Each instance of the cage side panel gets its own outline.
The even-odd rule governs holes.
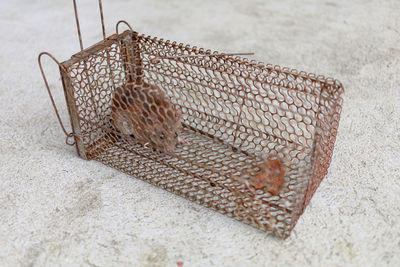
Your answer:
[[[183,119],[186,124],[203,132],[209,133],[221,140],[250,153],[261,153],[268,154],[290,144],[311,148],[313,143],[315,129],[316,115],[318,107],[316,100],[321,88],[321,81],[305,77],[300,73],[296,75],[285,72],[275,68],[270,69],[264,66],[255,66],[248,62],[232,58],[200,57],[168,59],[169,56],[184,55],[201,55],[201,51],[185,46],[162,42],[156,39],[142,37],[141,45],[145,77],[149,83],[155,83],[167,93],[176,106],[180,108],[184,115]],[[163,59],[155,65],[149,57],[157,57]]]
[[[302,197],[298,197],[292,220],[292,228],[294,227],[298,219],[303,212],[325,176],[326,176],[331,160],[338,128],[342,103],[343,86],[337,81],[328,80],[324,86],[318,99],[318,106],[319,106],[316,120],[316,124],[313,155],[312,153],[311,156],[312,169],[308,169],[307,177],[311,178],[305,181],[306,190],[302,192],[298,191],[297,194]]]
[[[75,101],[73,97],[73,89],[70,78],[66,72],[60,68],[60,70],[65,97],[67,105],[70,118],[71,126],[73,130],[73,133],[77,136],[73,137],[75,138],[76,148],[79,156],[85,159],[87,159],[86,152],[85,148],[81,140],[78,136],[81,136],[81,130],[78,117],[77,108],[75,104]]]
[[[317,135],[314,154],[313,169],[314,169],[309,187],[305,198],[303,210],[307,206],[316,190],[327,173],[331,160],[338,129],[343,100],[342,95],[344,91],[343,86],[337,81],[330,81],[327,85],[326,89],[321,93],[320,100],[320,111],[318,119]]]
[[[80,131],[79,139],[81,146],[86,152],[86,157],[90,160],[97,149],[102,149],[98,145],[100,140],[105,134],[102,128],[110,126],[110,116],[111,112],[110,107],[115,88],[126,83],[126,65],[124,60],[128,61],[132,60],[133,55],[130,54],[133,36],[137,33],[127,31],[119,35],[113,35],[102,41],[74,55],[68,60],[62,63],[66,70],[69,78],[71,98],[76,108],[76,116]],[[125,53],[121,52],[121,48],[125,48]]]
[[[77,115],[81,130],[81,135],[80,137],[85,148],[89,159],[96,150],[102,148],[97,145],[99,140],[105,136],[104,128],[110,128],[111,110],[111,105],[114,89],[126,83],[126,74],[124,67],[123,55],[120,50],[121,46],[117,40],[107,40],[98,45],[102,50],[95,46],[91,49],[93,50],[89,55],[85,50],[80,56],[81,60],[74,60],[72,65],[69,66],[68,70],[72,85],[72,92],[77,110]],[[105,43],[109,44],[107,47]]]

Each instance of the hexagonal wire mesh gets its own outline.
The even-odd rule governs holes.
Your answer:
[[[86,159],[96,160],[169,191],[266,231],[273,231],[278,237],[287,238],[329,168],[341,111],[343,87],[339,81],[297,71],[247,60],[243,58],[224,55],[211,51],[137,34],[130,29],[121,34],[115,34],[93,46],[74,55],[68,60],[59,65],[77,149],[80,156]],[[164,153],[138,142],[128,140],[114,125],[112,107],[116,89],[133,83],[156,86],[165,93],[173,107],[182,114],[180,135],[187,141],[178,144],[172,153]],[[270,191],[268,185],[259,186],[254,182],[268,162],[278,162],[283,166],[281,183]],[[141,95],[138,89],[138,96],[127,98],[126,103],[145,104],[158,109],[159,115],[161,109],[150,97]],[[167,115],[161,114],[161,121]]]

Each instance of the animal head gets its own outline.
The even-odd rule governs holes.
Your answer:
[[[174,152],[175,147],[178,142],[179,133],[181,128],[181,115],[180,111],[177,111],[173,109],[169,109],[166,113],[165,117],[158,116],[154,114],[150,116],[153,122],[153,130],[149,136],[155,147],[159,149],[170,153]]]

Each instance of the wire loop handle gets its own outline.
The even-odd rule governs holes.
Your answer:
[[[60,125],[63,131],[66,136],[66,144],[71,146],[75,145],[75,139],[72,143],[68,140],[72,137],[77,137],[74,132],[68,133],[66,130],[64,126],[60,116],[54,100],[48,84],[48,82],[42,66],[41,59],[42,56],[45,55],[49,56],[61,69],[65,71],[65,69],[54,56],[47,52],[43,52],[39,54],[38,58],[38,62],[43,79],[48,93]]]
[[[118,28],[119,30],[119,24],[123,23],[124,24],[132,31],[133,31],[133,29],[128,22],[124,20],[121,20],[117,22],[116,27],[116,33],[119,34]]]

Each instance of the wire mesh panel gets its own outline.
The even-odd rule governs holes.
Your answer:
[[[342,102],[343,87],[337,80],[255,62],[177,43],[140,35],[132,31],[114,35],[75,55],[60,67],[79,156],[96,160],[203,205],[214,209],[263,230],[272,231],[280,237],[287,237],[321,181],[327,173],[336,136]],[[134,136],[126,136],[117,126],[113,115],[116,98],[123,98],[118,105],[131,105],[141,110],[142,114],[156,114],[156,118],[149,120],[151,116],[137,117],[138,123],[147,127],[160,127],[167,129],[168,114],[173,109],[178,115],[182,126],[177,133],[185,142],[178,142],[175,148],[167,153],[142,142]],[[151,87],[160,91],[168,100],[167,108],[157,103],[157,99],[139,88]],[[135,84],[137,89],[120,96],[115,95],[129,84]]]

